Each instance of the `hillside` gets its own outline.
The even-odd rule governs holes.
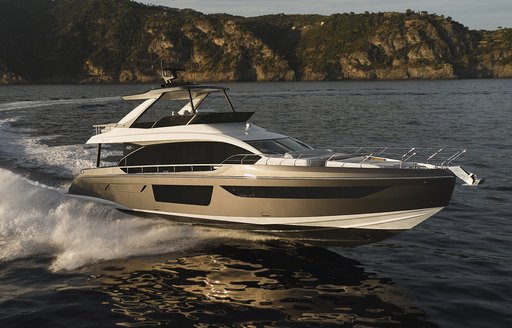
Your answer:
[[[248,18],[226,15],[207,15],[196,11],[144,5],[128,0],[0,0],[0,83],[49,82],[93,83],[98,82],[148,82],[156,79],[160,59],[187,69],[187,80],[198,81],[341,80],[346,79],[412,79],[497,78],[512,77],[512,29],[502,29],[495,31],[473,31],[447,17],[415,12],[397,13],[336,14],[331,16],[309,15],[273,15]]]

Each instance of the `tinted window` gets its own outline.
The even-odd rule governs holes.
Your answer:
[[[171,185],[154,185],[152,186],[154,197],[157,202],[161,202],[185,204],[208,206],[210,204],[213,188],[213,186],[193,186]]]
[[[250,186],[221,186],[226,190],[232,194],[239,197],[252,198],[272,198],[295,199],[333,199],[356,198],[361,198],[388,188],[384,186],[374,187],[291,187],[280,187],[266,186],[262,187]]]
[[[290,150],[281,144],[278,143],[274,140],[262,140],[258,141],[251,141],[247,143],[259,150],[261,153],[266,154],[283,154],[290,151]]]
[[[292,138],[284,138],[280,139],[277,139],[276,141],[292,151],[296,151],[312,149],[313,148],[309,146],[304,143]]]
[[[219,164],[231,156],[242,154],[247,154],[250,152],[234,145],[218,142],[184,142],[180,143],[172,143],[152,145],[143,147],[129,155],[118,164],[125,166],[150,165],[177,164]]]
[[[312,148],[301,142],[295,140],[291,138],[283,138],[279,139],[273,139],[252,141],[246,142],[257,149],[264,154],[283,154],[288,152],[304,150],[312,149]]]

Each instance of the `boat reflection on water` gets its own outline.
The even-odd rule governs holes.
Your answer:
[[[341,256],[326,249],[250,243],[245,245],[222,245],[191,255],[170,259],[164,257],[148,258],[137,258],[100,264],[93,271],[102,273],[94,279],[100,283],[99,288],[111,298],[111,311],[127,318],[117,325],[132,327],[148,326],[205,327],[212,325],[216,327],[281,327],[388,326],[435,327],[420,309],[414,306],[408,296],[390,281],[366,272],[359,262]]]

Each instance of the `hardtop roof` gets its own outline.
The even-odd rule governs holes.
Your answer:
[[[223,92],[230,89],[224,87],[189,84],[185,84],[177,86],[168,87],[150,90],[144,93],[132,95],[129,95],[121,97],[124,100],[137,100],[158,99],[185,100],[189,99],[190,97],[195,98],[200,96],[206,94],[217,92]]]

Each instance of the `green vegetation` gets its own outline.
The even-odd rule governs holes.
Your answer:
[[[501,29],[494,31],[472,31],[448,17],[409,10],[404,13],[347,13],[328,16],[314,15],[287,15],[281,14],[247,18],[225,14],[206,15],[196,11],[144,5],[128,0],[0,0],[0,83],[20,82],[126,82],[149,81],[156,77],[160,59],[176,66],[185,67],[192,80],[311,80],[436,78],[477,77],[512,77],[512,29]]]

